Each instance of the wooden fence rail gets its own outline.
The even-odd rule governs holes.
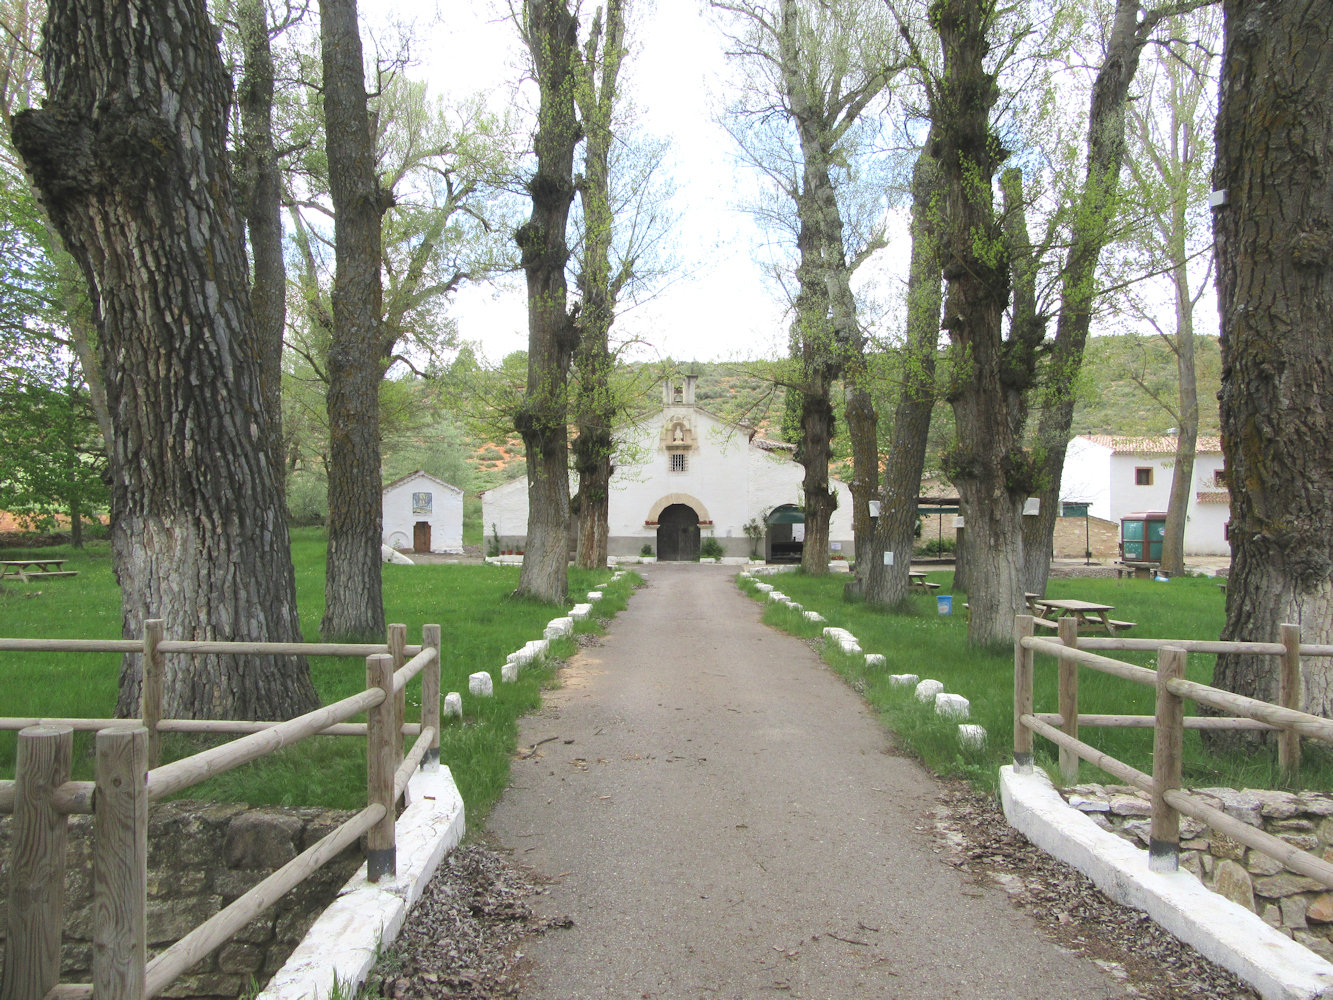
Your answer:
[[[1287,867],[1333,888],[1333,864],[1229,816],[1180,787],[1184,729],[1260,729],[1278,732],[1279,767],[1294,775],[1300,764],[1300,738],[1304,736],[1333,743],[1333,721],[1298,711],[1301,657],[1333,656],[1333,645],[1301,644],[1297,625],[1283,625],[1281,643],[1105,638],[1079,638],[1073,618],[1060,620],[1059,637],[1034,636],[1034,618],[1021,614],[1015,623],[1014,764],[1016,771],[1029,773],[1033,765],[1033,735],[1040,735],[1058,746],[1060,771],[1065,782],[1077,781],[1078,761],[1085,760],[1123,782],[1147,792],[1153,799],[1148,860],[1153,871],[1175,871],[1179,864],[1179,815],[1186,814],[1265,854]],[[1247,698],[1184,678],[1187,653],[1191,651],[1210,654],[1242,651],[1282,657],[1277,704]],[[1156,688],[1156,710],[1153,716],[1099,715],[1079,713],[1077,671],[1080,666]],[[1093,727],[1154,728],[1153,773],[1148,775],[1078,739],[1079,725]],[[1059,664],[1058,713],[1034,712],[1034,664],[1036,652],[1053,656]],[[1156,671],[1108,657],[1095,650],[1158,652]],[[1183,706],[1187,699],[1230,713],[1235,717],[1186,717]]]
[[[6,956],[0,1000],[146,1000],[167,990],[177,978],[360,837],[367,835],[369,881],[393,875],[396,867],[395,807],[417,767],[438,768],[440,743],[441,627],[425,625],[421,645],[408,646],[404,625],[389,625],[386,643],[240,643],[181,641],[164,639],[160,620],[145,621],[144,641],[0,639],[0,650],[18,651],[143,653],[144,674],[141,719],[0,719],[0,729],[19,729],[15,780],[0,782],[0,814],[13,813]],[[349,735],[367,738],[367,807],[150,961],[147,957],[147,804],[314,735]],[[367,690],[296,718],[280,722],[179,720],[161,718],[162,680],[166,655],[251,654],[365,656]],[[91,983],[59,983],[67,820],[71,813],[93,813],[93,959]],[[157,765],[158,735],[165,732],[225,733],[240,738],[164,765]],[[72,733],[77,730],[97,730],[95,781],[70,781]],[[405,722],[406,686],[421,676],[422,706],[420,722]],[[404,755],[403,738],[414,737],[412,748]],[[365,711],[365,724],[346,721]]]

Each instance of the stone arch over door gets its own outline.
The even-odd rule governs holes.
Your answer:
[[[678,503],[667,506],[660,514],[657,530],[657,557],[659,561],[697,561],[700,554],[700,533],[698,513],[687,504]]]
[[[693,509],[701,523],[712,523],[712,519],[705,506],[694,496],[683,493],[672,493],[664,496],[652,505],[645,520],[650,524],[659,522],[663,511],[673,504],[682,504]]]

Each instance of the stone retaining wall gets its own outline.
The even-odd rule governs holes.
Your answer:
[[[1211,889],[1258,914],[1267,923],[1328,960],[1333,960],[1333,893],[1314,880],[1295,874],[1260,852],[1247,847],[1193,819],[1181,815],[1181,866],[1196,875]],[[1333,862],[1333,794],[1317,792],[1290,793],[1281,791],[1202,788],[1189,790],[1241,822],[1263,830],[1299,848]],[[1067,801],[1103,827],[1147,849],[1152,806],[1146,794],[1130,786],[1087,784],[1061,790]]]
[[[148,938],[150,959],[345,821],[352,813],[309,808],[288,809],[174,800],[149,807]],[[260,986],[282,965],[314,921],[364,860],[356,845],[335,859],[166,990],[164,997],[236,998]],[[69,829],[61,982],[90,982],[92,926],[91,816],[72,816]],[[0,818],[0,910],[7,909],[11,817]],[[3,963],[5,921],[0,921],[0,968]]]

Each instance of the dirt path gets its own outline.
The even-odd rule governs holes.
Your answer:
[[[530,1000],[723,997],[878,998],[1097,998],[1125,996],[1126,987],[1088,960],[1057,947],[997,889],[980,887],[938,857],[930,817],[939,790],[917,763],[898,754],[869,710],[802,642],[761,625],[758,606],[738,592],[727,567],[663,564],[641,567],[648,583],[616,619],[602,646],[583,650],[562,672],[564,686],[522,724],[519,746],[537,745],[536,754],[514,763],[513,784],[489,819],[490,834],[521,862],[556,880],[536,906],[546,916],[569,914],[575,926],[530,942]]]

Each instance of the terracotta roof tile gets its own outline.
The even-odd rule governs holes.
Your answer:
[[[1086,439],[1109,449],[1115,453],[1135,455],[1175,455],[1177,438],[1173,435],[1154,437],[1143,437],[1108,435],[1081,435]],[[1197,437],[1196,454],[1221,454],[1220,436],[1202,436]]]

